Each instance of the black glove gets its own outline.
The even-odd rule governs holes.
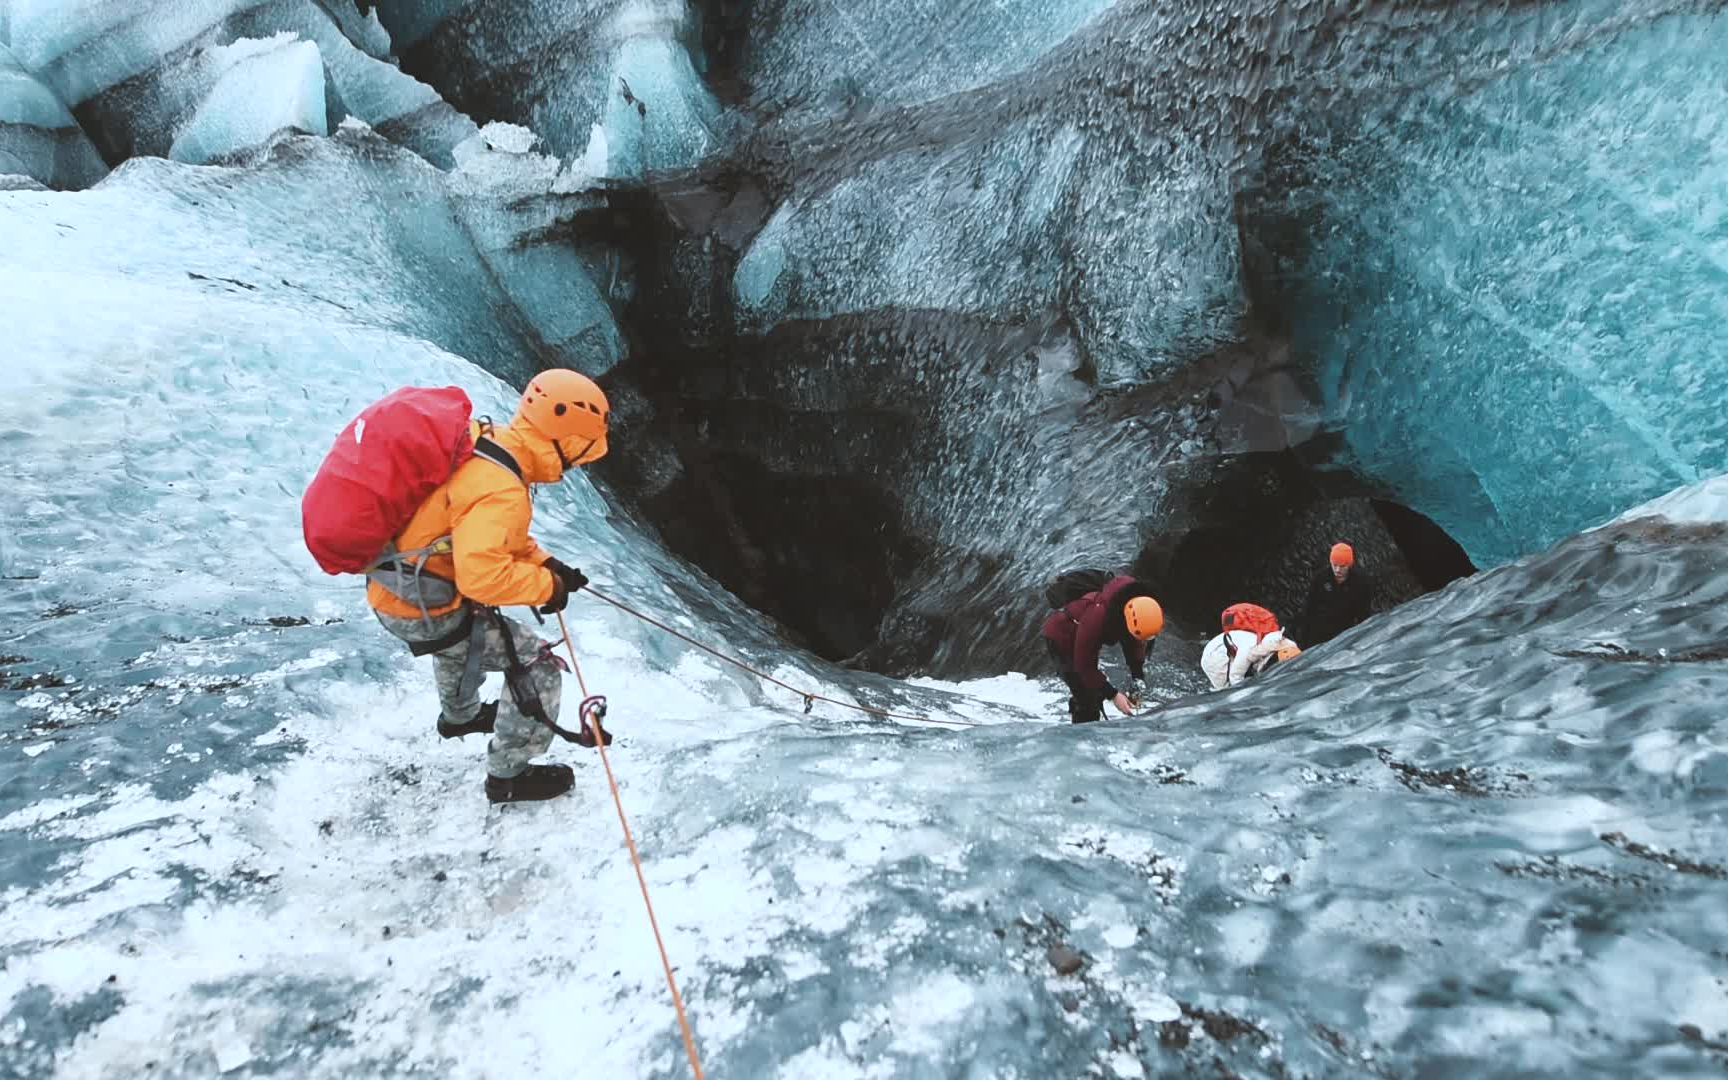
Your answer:
[[[548,602],[535,610],[543,615],[561,613],[567,605],[569,598],[569,592],[562,578],[555,571],[552,578],[553,582],[553,592]]]
[[[567,591],[572,594],[579,591],[589,583],[589,579],[578,569],[568,566],[555,557],[548,557],[543,565],[562,581]]]

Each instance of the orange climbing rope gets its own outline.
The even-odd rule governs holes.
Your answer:
[[[963,727],[984,726],[974,721],[942,719],[889,712],[835,699],[822,695],[804,691],[732,657],[728,656],[637,610],[594,589],[590,584],[583,590],[607,603],[761,679],[779,686],[799,696],[805,703],[805,711],[809,712],[811,703],[818,701],[884,718]]]
[[[578,717],[582,722],[592,724],[595,745],[599,752],[659,952],[665,976],[674,1004],[687,1054],[696,1080],[704,1078],[692,1031],[657,922],[638,852],[622,804],[618,786],[609,764],[600,715]],[[586,706],[587,690],[564,618],[560,611],[558,621]]]

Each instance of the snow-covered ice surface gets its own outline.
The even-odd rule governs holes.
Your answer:
[[[1621,521],[1403,608],[1240,690],[1178,701],[1141,719],[1080,728],[1063,725],[1057,684],[1011,674],[973,684],[887,684],[778,650],[736,604],[656,549],[577,478],[537,500],[538,535],[609,591],[813,691],[978,727],[890,723],[800,702],[593,600],[569,612],[587,679],[612,699],[613,757],[706,1065],[715,1076],[1164,1075],[1219,1063],[1239,1075],[1317,1075],[1343,1069],[1719,1071],[1728,1018],[1724,803],[1728,765],[1717,706],[1728,689],[1720,663],[1676,661],[1728,625],[1725,527],[1696,493],[1662,518]],[[0,314],[17,336],[0,430],[13,469],[0,560],[8,711],[0,715],[0,1063],[23,1076],[361,1075],[422,1069],[460,1077],[537,1070],[584,1076],[679,1076],[686,1070],[646,920],[595,759],[560,748],[580,769],[573,796],[548,805],[490,809],[481,795],[482,748],[436,740],[428,672],[370,622],[352,585],[321,576],[299,542],[296,496],[334,431],[365,402],[402,381],[470,386],[483,410],[507,411],[508,387],[395,325],[188,277],[166,249],[70,243],[27,192],[0,204],[8,226],[55,274],[0,263]],[[200,265],[244,265],[246,236],[211,234]]]
[[[577,790],[546,806],[488,807],[480,741],[439,742],[428,670],[373,624],[354,585],[318,573],[300,543],[297,497],[334,433],[367,402],[402,383],[465,385],[483,412],[505,416],[528,358],[553,353],[601,371],[621,352],[616,265],[567,239],[598,202],[587,182],[686,164],[724,132],[686,51],[697,21],[678,3],[388,0],[364,16],[348,2],[0,2],[0,35],[21,63],[0,105],[77,146],[72,107],[108,150],[166,152],[203,110],[232,124],[219,153],[270,140],[230,167],[131,160],[91,191],[58,195],[0,183],[0,449],[7,461],[0,570],[0,1076],[686,1076],[674,1015],[597,758],[565,745]],[[1156,672],[1157,709],[1128,721],[1070,727],[1054,679],[1013,673],[960,684],[861,677],[785,648],[733,598],[673,559],[581,476],[537,496],[536,535],[611,594],[800,688],[931,722],[875,719],[773,688],[593,599],[567,612],[589,687],[611,698],[612,757],[706,1067],[714,1077],[1719,1075],[1728,1063],[1728,648],[1728,477],[1712,479],[1379,618],[1244,687],[1187,697],[1198,673]],[[979,185],[882,160],[777,209],[731,278],[750,318],[787,314],[810,251],[872,262],[865,301],[998,298],[979,240],[1010,250],[1042,235],[1057,193],[1083,183],[1114,209],[1086,217],[1140,342],[1176,335],[1159,320],[1233,321],[1207,290],[1236,291],[1228,200],[1172,146],[1152,175],[1207,233],[1176,232],[1125,260],[1121,210],[1147,235],[1166,232],[1109,128],[1056,112],[998,130]],[[875,98],[895,108],[980,92],[1062,48],[1147,56],[1157,72],[1212,58],[1203,97],[1254,105],[1255,51],[1176,8],[978,2],[941,15],[943,65],[914,48],[818,63],[850,39],[892,34],[913,2],[862,13],[791,2],[754,59],[766,99],[801,117]],[[441,72],[446,89],[534,123],[474,125],[380,58],[392,47]],[[290,32],[294,79],[263,78],[224,108],[225,61]],[[1377,3],[1360,9],[1437,69],[1473,45]],[[1611,75],[1632,84],[1660,44],[1696,62],[1719,36],[1676,41],[1658,18]],[[1664,126],[1692,124],[1691,161],[1714,162],[1713,84],[1698,84]],[[1402,344],[1426,307],[1398,294],[1360,325],[1363,339]],[[271,137],[285,103],[311,128],[316,47],[330,137]],[[1708,277],[1709,243],[1658,227],[1654,244]],[[1572,98],[1611,131],[1629,103],[1599,88]],[[1416,214],[1375,203],[1419,238],[1446,221],[1444,198]],[[1488,82],[1474,107],[1523,108],[1518,82]],[[1104,21],[1152,25],[1172,47],[1149,53]],[[1052,267],[1034,257],[999,266],[1039,294]],[[1469,140],[1461,156],[1500,176],[1494,140]],[[1686,206],[1715,222],[1705,168]],[[1424,141],[1410,136],[1401,175],[1421,175]],[[1324,52],[1326,33],[1292,34],[1291,45]],[[1287,40],[1271,21],[1241,40]],[[1160,275],[1150,250],[1185,253]],[[1311,258],[1353,246],[1347,231]]]

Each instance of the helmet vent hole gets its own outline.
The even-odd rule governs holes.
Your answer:
[[[563,403],[558,403],[554,408],[555,415],[562,416],[567,412],[567,406]]]

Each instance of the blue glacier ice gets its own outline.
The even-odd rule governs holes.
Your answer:
[[[105,165],[64,104],[15,60],[0,34],[0,174],[27,176],[50,187],[71,188],[86,186],[106,173]]]
[[[1484,564],[1542,547],[1588,523],[1674,486],[1728,468],[1728,419],[1722,408],[1728,349],[1720,332],[1728,304],[1728,88],[1708,74],[1728,52],[1728,20],[1718,18],[1631,19],[1612,33],[1564,38],[1541,63],[1424,95],[1359,135],[1337,160],[1290,164],[1315,170],[1314,182],[1297,197],[1311,226],[1289,268],[1298,352],[1312,363],[1329,418],[1348,441],[1347,460],[1441,522]]]
[[[228,65],[204,99],[180,129],[167,155],[174,160],[195,164],[205,164],[263,144],[280,131],[292,131],[323,136],[328,133],[324,72],[321,56],[316,43],[296,40],[292,33],[265,40],[242,39],[232,45],[211,50],[214,65]]]
[[[233,43],[241,39],[269,39],[288,32],[316,44],[326,77],[324,130],[332,129],[350,115],[441,166],[448,167],[454,146],[474,134],[476,125],[436,95],[377,54],[387,52],[390,38],[373,14],[363,18],[351,0],[319,4],[313,0],[130,0],[124,4],[99,0],[8,0],[10,45],[19,62],[79,115],[82,125],[112,162],[142,154],[167,156],[183,125],[211,112],[199,106],[221,79],[234,77]],[[218,103],[214,112],[233,117],[236,107]]]
[[[1728,364],[1719,333],[1723,89],[1715,73],[1727,29],[1713,4],[1393,4],[945,5],[937,16],[909,0],[870,7],[759,3],[728,25],[741,41],[727,56],[757,125],[704,165],[701,181],[667,181],[658,189],[682,229],[656,296],[691,315],[655,352],[679,351],[683,369],[749,373],[710,381],[642,375],[660,410],[638,435],[678,446],[681,402],[696,394],[714,415],[691,459],[742,458],[792,486],[820,477],[869,478],[908,545],[891,559],[883,638],[929,634],[938,663],[980,672],[1036,610],[1038,584],[1079,561],[1143,561],[1152,573],[1174,573],[1175,538],[1198,520],[1230,454],[1292,449],[1351,489],[1412,507],[1444,527],[1480,566],[1532,552],[1630,504],[1727,466],[1714,375]],[[640,482],[666,484],[665,505],[684,513],[693,481],[661,467]],[[735,556],[744,565],[774,527],[765,512]],[[939,45],[886,27],[924,27],[935,18]],[[719,523],[680,544],[707,553]],[[1325,537],[1303,533],[1276,542],[1313,550]]]
[[[645,174],[686,167],[721,147],[737,124],[721,110],[690,51],[698,43],[700,16],[685,0],[486,0],[380,0],[375,9],[408,70],[437,88],[451,102],[477,118],[514,121],[540,133],[554,153],[566,157],[586,152],[599,128],[609,151],[604,175],[618,180],[640,180]]]
[[[8,462],[0,556],[0,1076],[689,1075],[649,924],[599,761],[561,743],[578,785],[556,804],[488,808],[480,746],[436,739],[429,671],[375,625],[354,582],[322,575],[302,546],[298,498],[332,437],[361,407],[400,384],[463,385],[496,418],[536,368],[570,363],[603,378],[618,409],[608,465],[536,493],[536,536],[609,595],[798,689],[771,684],[593,597],[566,612],[587,688],[610,696],[611,758],[707,1075],[782,1078],[1721,1075],[1728,1053],[1728,486],[1721,420],[1726,14],[1701,0],[1422,5],[1370,2],[690,4],[644,0],[134,0],[0,0],[1,108],[109,161],[75,176],[0,126],[0,155],[38,154],[0,184],[0,448]],[[1078,563],[1147,560],[1166,596],[1245,587],[1244,531],[1275,572],[1306,572],[1316,540],[1373,524],[1366,494],[1389,496],[1438,520],[1484,566],[1240,687],[1208,694],[1194,662],[1215,613],[1172,600],[1144,716],[1075,728],[1032,632],[1040,577]],[[715,570],[675,554],[705,499],[731,500],[746,554],[768,527],[833,543],[754,550],[784,595],[888,585],[876,637],[920,675],[897,680],[821,661]],[[1378,525],[1357,550],[1390,579],[1401,549]],[[896,713],[867,716],[797,691]]]

